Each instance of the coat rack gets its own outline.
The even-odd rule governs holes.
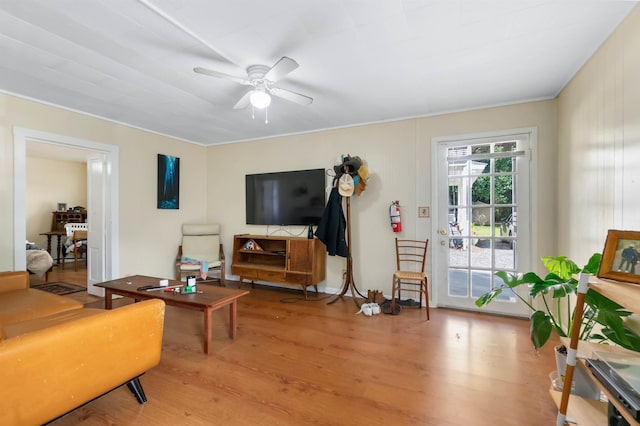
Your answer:
[[[346,197],[346,222],[347,244],[348,251],[347,260],[347,266],[343,286],[340,294],[327,304],[333,304],[339,299],[343,299],[344,295],[350,290],[354,302],[359,309],[361,307],[359,306],[356,295],[357,294],[364,299],[367,299],[358,290],[355,284],[353,276],[353,261],[352,257],[351,234],[350,204],[351,197]]]

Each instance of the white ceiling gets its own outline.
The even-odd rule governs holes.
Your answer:
[[[412,117],[554,97],[638,2],[602,0],[492,1],[464,0],[291,0],[1,0],[0,5],[0,90],[204,145],[209,145]],[[205,67],[244,78],[246,67],[253,64],[272,65],[283,56],[290,56],[301,65],[275,85],[313,97],[314,103],[305,107],[275,97],[268,111],[268,125],[262,111],[234,110],[233,106],[246,91],[246,87],[225,79],[193,73],[193,67]]]

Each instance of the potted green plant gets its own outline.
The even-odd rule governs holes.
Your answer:
[[[498,287],[480,296],[475,302],[478,307],[483,307],[492,302],[504,291],[512,291],[519,301],[527,306],[531,312],[530,319],[530,337],[535,350],[540,349],[549,339],[554,330],[560,337],[570,337],[573,323],[573,306],[572,295],[577,294],[578,281],[575,277],[580,273],[597,274],[602,255],[596,252],[582,269],[576,263],[565,256],[547,257],[541,259],[549,273],[543,278],[531,271],[523,274],[500,271],[495,274],[504,282]],[[599,293],[590,289],[586,293],[583,321],[580,328],[579,339],[604,343],[614,343],[631,350],[640,352],[640,335],[625,325],[624,318],[633,313]],[[556,357],[558,364],[558,374],[563,378],[565,362],[559,361],[558,355],[562,356],[562,350],[566,355],[566,348],[559,344],[556,348]],[[520,286],[528,287],[527,297],[523,296],[517,291]],[[595,388],[590,388],[582,395],[591,397],[590,392],[600,392]],[[576,377],[575,383],[584,381],[580,378]],[[585,380],[587,384],[591,384],[591,380]]]
[[[570,337],[573,322],[572,295],[577,294],[578,280],[574,277],[580,273],[597,274],[602,254],[596,253],[582,269],[576,263],[565,256],[545,257],[541,260],[549,272],[543,279],[533,271],[522,274],[500,271],[495,274],[502,280],[503,284],[480,296],[475,303],[480,308],[492,302],[504,291],[512,291],[515,296],[531,310],[530,338],[536,351],[548,341],[553,330],[561,337]],[[624,325],[623,319],[632,313],[596,291],[588,290],[586,297],[586,303],[583,323],[580,329],[580,339],[605,343],[612,342],[629,349],[640,352],[640,336]],[[516,291],[523,285],[529,287],[528,296],[532,300],[528,300]],[[598,331],[596,324],[602,326]]]

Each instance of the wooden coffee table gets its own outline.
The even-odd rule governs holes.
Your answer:
[[[197,290],[203,293],[177,294],[161,290],[149,291],[144,290],[138,291],[137,288],[148,285],[158,286],[161,278],[136,275],[104,282],[95,285],[105,289],[105,309],[112,309],[112,295],[118,295],[132,298],[136,300],[155,299],[162,299],[167,305],[181,308],[202,311],[204,315],[204,352],[208,354],[211,348],[213,311],[229,305],[229,335],[232,340],[236,337],[237,315],[237,301],[239,297],[246,295],[249,291],[203,285],[198,285]],[[169,286],[185,284],[179,281],[169,280]]]

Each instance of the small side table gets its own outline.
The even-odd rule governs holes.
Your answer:
[[[53,231],[49,232],[41,233],[40,235],[47,235],[47,251],[51,256],[51,242],[52,236],[57,236],[57,248],[56,265],[60,265],[61,242],[61,237],[66,235],[66,231]]]

